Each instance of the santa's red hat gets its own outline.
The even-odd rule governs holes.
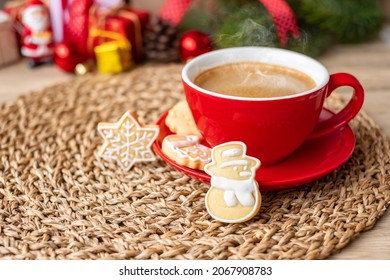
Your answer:
[[[38,0],[29,0],[25,5],[25,10],[36,7],[42,7],[42,6],[46,7],[46,6],[42,1]]]
[[[38,0],[29,0],[25,5],[25,9],[38,5],[40,6],[44,5],[42,1]]]

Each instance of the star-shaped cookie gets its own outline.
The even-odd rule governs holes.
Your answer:
[[[103,145],[99,151],[99,155],[104,158],[116,160],[121,167],[126,171],[129,171],[135,162],[145,162],[154,161],[156,158],[151,150],[151,146],[157,137],[159,132],[159,129],[157,125],[141,125],[134,114],[128,111],[121,118],[117,123],[98,123],[98,131],[105,140]]]

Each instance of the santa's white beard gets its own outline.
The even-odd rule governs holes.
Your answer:
[[[49,24],[48,18],[44,17],[40,18],[26,17],[24,20],[24,24],[30,29],[34,32],[39,32],[46,31],[48,27],[48,22]]]

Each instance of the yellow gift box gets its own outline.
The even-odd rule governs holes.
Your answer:
[[[95,47],[94,48],[96,59],[97,68],[100,73],[108,73],[113,74],[122,72],[129,69],[133,66],[133,61],[131,55],[131,45],[127,39],[127,38],[120,34],[113,32],[95,29],[91,30],[91,36],[96,37],[101,37],[113,39],[114,41],[105,42]]]

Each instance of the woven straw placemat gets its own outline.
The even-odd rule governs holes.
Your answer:
[[[299,188],[276,192],[264,192],[261,212],[251,221],[241,224],[225,224],[212,220],[205,209],[204,200],[208,185],[188,177],[177,171],[160,159],[154,162],[137,164],[128,172],[124,172],[112,161],[100,159],[96,154],[102,142],[96,130],[99,121],[113,122],[118,120],[126,110],[134,110],[142,123],[152,124],[183,96],[180,78],[181,65],[144,65],[126,73],[114,76],[92,75],[83,77],[21,97],[14,102],[0,107],[0,258],[9,259],[323,259],[343,248],[360,233],[373,227],[390,203],[390,155],[387,139],[370,117],[362,111],[350,124],[356,136],[357,147],[348,162],[324,178]],[[335,110],[343,106],[341,99],[333,96],[328,105]]]

